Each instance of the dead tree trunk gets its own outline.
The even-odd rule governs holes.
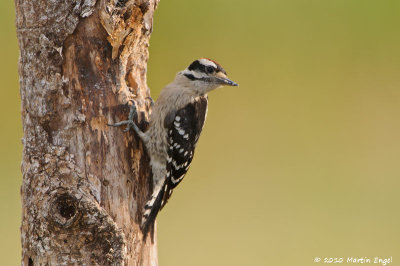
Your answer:
[[[132,99],[137,104],[139,123],[143,130],[146,125],[150,104],[146,76],[149,38],[152,30],[153,13],[159,0],[15,0],[17,33],[20,47],[20,58],[19,67],[24,137],[23,142],[24,147],[22,164],[23,182],[21,190],[23,209],[21,230],[22,236],[22,265],[157,265],[156,241],[143,241],[139,226],[142,209],[151,189],[151,180],[148,159],[138,138],[131,133],[125,133],[119,128],[108,128],[107,123],[126,119],[129,111],[127,103]]]

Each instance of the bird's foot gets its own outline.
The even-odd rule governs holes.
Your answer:
[[[130,129],[134,129],[134,119],[133,121],[134,116],[136,113],[136,107],[134,103],[133,102],[130,106],[130,110],[128,118],[128,120],[118,122],[114,124],[107,124],[108,126],[117,127],[124,125],[127,125],[126,130],[125,128],[124,132],[128,132]]]

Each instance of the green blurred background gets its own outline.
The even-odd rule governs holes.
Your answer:
[[[314,257],[393,257],[393,265],[400,265],[400,168],[400,1],[352,0],[258,0],[252,1],[224,0],[184,1],[161,0],[155,15],[154,30],[151,40],[148,82],[155,100],[163,86],[172,80],[176,72],[184,68],[193,60],[200,57],[209,57],[219,62],[241,87],[222,88],[210,94],[208,119],[190,171],[158,219],[159,265],[315,265]],[[22,137],[17,69],[18,50],[15,34],[13,1],[1,1],[0,27],[2,32],[0,71],[1,79],[0,110],[2,118],[0,144],[1,184],[0,189],[1,227],[0,256],[4,265],[18,265],[20,260],[19,227],[21,210],[19,196]]]

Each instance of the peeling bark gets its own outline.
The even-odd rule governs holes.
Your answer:
[[[126,119],[129,110],[128,103],[134,101],[138,110],[138,123],[143,130],[147,126],[150,104],[150,93],[146,83],[146,74],[149,38],[152,30],[153,13],[159,0],[66,0],[62,1],[44,0],[15,0],[17,33],[20,49],[19,69],[22,117],[24,134],[23,143],[24,147],[22,164],[23,182],[21,189],[23,208],[21,231],[23,265],[157,265],[156,239],[145,242],[139,227],[142,209],[151,190],[152,183],[148,159],[138,138],[133,133],[124,133],[121,129],[108,127],[107,123]]]

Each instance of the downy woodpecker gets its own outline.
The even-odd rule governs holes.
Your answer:
[[[208,102],[207,93],[217,88],[225,85],[232,86],[238,86],[238,84],[227,78],[225,70],[213,60],[203,58],[194,61],[189,67],[177,74],[174,81],[164,88],[152,108],[149,126],[146,132],[142,132],[134,122],[133,117],[136,111],[134,103],[132,105],[129,120],[117,123],[110,126],[127,125],[127,130],[132,128],[138,135],[143,142],[149,155],[153,176],[153,192],[151,197],[145,205],[141,222],[142,230],[145,238],[150,227],[154,222],[158,213],[164,206],[171,195],[173,190],[182,180],[188,170],[193,157],[195,148],[206,118]]]

